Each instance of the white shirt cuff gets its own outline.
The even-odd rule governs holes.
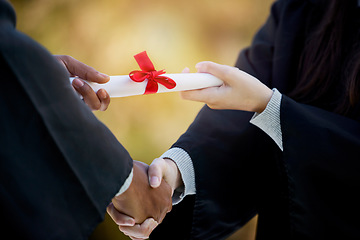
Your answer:
[[[129,175],[122,186],[121,187],[119,191],[115,196],[118,196],[123,193],[128,189],[131,184],[133,176],[133,169],[132,169]]]
[[[283,147],[282,134],[280,119],[280,111],[282,94],[275,88],[273,90],[273,94],[271,98],[264,111],[260,113],[255,113],[250,122],[254,125],[258,127],[262,130],[273,139],[280,149],[283,151]]]
[[[168,158],[174,161],[176,164],[181,174],[182,179],[184,184],[184,188],[179,188],[175,190],[172,201],[173,201],[173,205],[174,205],[182,201],[183,198],[188,195],[196,194],[195,177],[195,173],[191,157],[189,155],[186,151],[180,148],[171,148],[163,154],[160,158]]]

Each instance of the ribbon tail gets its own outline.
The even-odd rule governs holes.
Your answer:
[[[134,57],[138,64],[141,69],[142,70],[147,72],[154,71],[155,71],[155,68],[153,64],[147,54],[146,51],[144,51],[138,54],[134,55]]]
[[[157,76],[155,79],[157,82],[163,85],[168,89],[172,89],[176,87],[176,82],[172,79],[168,77],[164,76]]]
[[[149,79],[145,90],[144,94],[152,94],[157,92],[158,90],[158,83],[155,81],[151,79]]]

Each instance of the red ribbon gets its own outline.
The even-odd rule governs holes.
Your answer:
[[[172,79],[168,77],[164,76],[159,76],[161,75],[165,73],[166,73],[164,69],[159,71],[155,70],[154,66],[147,54],[146,51],[144,51],[140,53],[135,55],[134,57],[142,71],[138,70],[137,70],[130,72],[129,76],[133,81],[138,82],[142,82],[148,78],[148,82],[144,94],[149,94],[156,93],[158,90],[158,83],[159,83],[165,86],[166,88],[171,89],[175,87],[176,86],[176,82]]]

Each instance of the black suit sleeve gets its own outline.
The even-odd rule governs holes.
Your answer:
[[[0,190],[0,207],[3,218],[2,231],[10,236],[17,236],[23,239],[86,239],[96,225],[103,219],[106,207],[128,176],[132,168],[132,160],[127,152],[111,133],[93,114],[77,96],[69,83],[68,74],[62,66],[42,47],[28,37],[15,30],[15,14],[7,1],[0,0],[0,59],[1,81],[0,107],[1,111],[0,124],[0,172],[1,185]]]

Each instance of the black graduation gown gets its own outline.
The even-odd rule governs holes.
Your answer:
[[[25,239],[86,239],[105,215],[106,208],[112,198],[119,190],[132,169],[132,161],[129,155],[108,129],[99,121],[74,92],[69,82],[69,75],[50,53],[34,41],[15,29],[15,12],[7,1],[0,0],[0,75],[1,83],[0,106],[0,192],[1,234],[10,238]]]
[[[164,221],[153,233],[150,239],[200,239],[213,240],[224,239],[258,213],[257,239],[360,239],[359,200],[358,191],[360,183],[359,165],[360,142],[360,125],[358,121],[349,119],[318,108],[297,103],[284,96],[281,105],[281,122],[284,152],[280,151],[276,144],[262,131],[249,123],[252,113],[238,111],[212,110],[205,106],[188,129],[173,146],[182,148],[190,154],[194,164],[197,195],[187,197],[168,214]],[[286,94],[294,88],[300,56],[307,35],[319,14],[321,7],[315,0],[281,0],[274,3],[270,16],[265,24],[256,35],[251,46],[240,53],[236,66],[255,76],[271,88],[275,87],[282,93]]]

